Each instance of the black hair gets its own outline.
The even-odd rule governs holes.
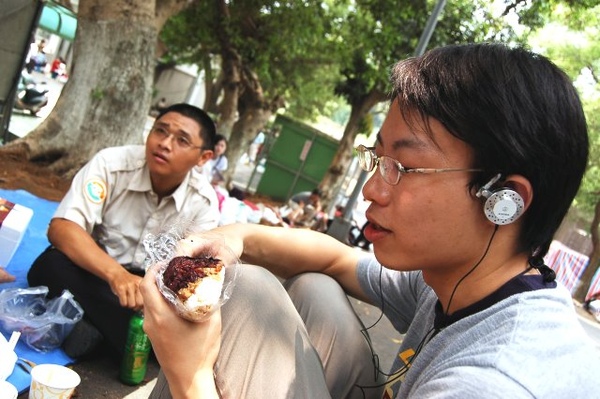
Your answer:
[[[199,108],[186,103],[178,103],[171,105],[160,112],[156,118],[158,120],[167,113],[173,112],[192,119],[198,123],[200,127],[200,138],[203,142],[201,149],[204,150],[213,150],[216,143],[216,129],[215,124],[211,117],[206,112]]]
[[[548,59],[522,48],[512,48],[499,44],[470,44],[449,46],[432,50],[419,57],[410,58],[395,65],[392,74],[393,89],[392,98],[397,99],[405,119],[410,122],[414,110],[418,118],[412,122],[421,122],[431,135],[426,117],[437,119],[454,136],[468,144],[473,149],[474,159],[472,167],[486,171],[475,175],[469,189],[480,187],[496,173],[522,175],[530,181],[534,195],[530,206],[523,216],[519,250],[542,256],[547,252],[553,236],[572,203],[586,169],[589,147],[586,122],[580,99],[569,77]]]
[[[214,149],[214,146],[221,141],[225,141],[226,145],[228,142],[228,141],[226,137],[224,135],[220,134],[216,134],[215,137],[213,149]]]
[[[314,188],[311,192],[312,195],[317,195],[318,197],[322,197],[322,191],[318,188]]]

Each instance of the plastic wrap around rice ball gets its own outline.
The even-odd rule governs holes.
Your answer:
[[[184,245],[188,244],[196,248],[201,248],[201,252],[193,256],[177,255],[174,251],[170,251],[169,255],[156,263],[158,270],[156,277],[157,286],[168,302],[172,304],[180,316],[190,321],[199,322],[205,320],[229,299],[235,282],[239,260],[229,248],[224,245],[221,239],[211,237],[207,238],[195,238],[196,243],[192,243],[189,239],[178,242]],[[176,263],[167,271],[171,262]],[[211,267],[200,268],[201,264]],[[168,277],[165,283],[165,273]]]

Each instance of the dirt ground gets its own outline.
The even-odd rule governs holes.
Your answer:
[[[4,153],[0,152],[0,188],[13,190],[20,189],[27,191],[41,198],[53,201],[60,201],[70,186],[70,180],[52,173],[47,168]],[[245,197],[255,203],[264,203],[276,207],[281,205],[281,203],[260,195],[248,195]]]
[[[42,198],[53,201],[60,201],[70,186],[70,179],[65,179],[49,172],[45,167],[37,165],[21,159],[14,158],[8,155],[0,153],[0,188],[9,189],[22,189]]]

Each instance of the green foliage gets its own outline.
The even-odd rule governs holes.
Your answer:
[[[211,29],[215,29],[214,22],[216,19],[216,10],[212,7],[206,7],[202,10],[203,20],[198,20],[197,14],[201,11],[196,7],[192,7],[170,18],[161,31],[160,38],[168,47],[168,51],[165,55],[162,61],[166,63],[173,61],[182,64],[187,63],[203,65],[205,59],[219,53],[219,43],[212,40]]]
[[[357,0],[351,3],[355,8],[339,28],[344,39],[344,46],[349,50],[342,54],[344,67],[340,70],[340,79],[336,86],[336,93],[345,97],[350,105],[357,104],[371,90],[389,91],[388,73],[391,66],[399,60],[413,55],[430,14],[438,1],[410,0],[399,3],[394,0]],[[434,33],[431,37],[428,48],[451,44],[492,41],[519,44],[525,44],[530,33],[542,26],[559,10],[569,17],[584,17],[592,21],[598,21],[597,17],[590,16],[589,7],[598,4],[599,0],[588,0],[581,2],[571,0],[541,1],[507,0],[491,2],[487,0],[464,0],[447,2],[437,23]]]
[[[598,27],[600,23],[598,11],[598,7],[600,4],[600,0],[569,0],[557,1],[548,2],[551,6],[550,18],[547,19],[554,21],[559,20],[567,27],[574,31],[584,31],[590,27]]]
[[[353,3],[356,8],[355,12],[348,15],[347,19],[340,28],[344,41],[344,46],[348,48],[343,57],[340,79],[336,86],[336,93],[346,98],[350,105],[358,104],[372,90],[389,91],[389,71],[391,66],[398,61],[413,55],[432,12],[437,1],[410,0],[399,3],[395,0],[357,0]],[[488,41],[523,42],[525,35],[519,36],[505,17],[492,9],[487,0],[470,1],[459,1],[447,2],[429,42],[428,48],[451,44]]]
[[[340,0],[256,0],[234,1],[217,0],[199,2],[168,21],[161,33],[161,39],[169,48],[164,60],[197,64],[202,68],[212,64],[213,71],[207,71],[207,76],[217,76],[220,69],[220,56],[225,48],[235,49],[246,68],[258,76],[266,96],[284,95],[290,113],[302,119],[309,119],[326,111],[324,104],[336,103],[336,98],[343,98],[351,105],[358,104],[372,90],[389,91],[389,71],[392,65],[399,60],[413,55],[420,37],[437,0]],[[573,27],[598,26],[598,13],[594,11],[600,0],[554,0],[536,1],[514,0],[459,0],[447,2],[427,48],[456,43],[495,41],[510,43],[525,43],[530,35],[540,27],[557,18]],[[578,55],[574,51],[563,56],[569,57]]]
[[[600,96],[592,100],[584,101],[584,107],[588,124],[588,128],[590,139],[590,154],[588,164],[588,168],[584,177],[581,187],[577,196],[575,204],[578,209],[586,214],[589,219],[592,217],[596,203],[600,200]]]
[[[590,141],[590,154],[588,162],[588,167],[578,194],[575,199],[574,205],[578,212],[591,221],[595,205],[600,199],[600,84],[597,71],[600,70],[600,44],[597,40],[599,31],[600,7],[597,0],[593,1],[576,2],[578,6],[585,4],[592,4],[596,6],[585,10],[579,6],[572,9],[564,7],[554,14],[552,19],[548,19],[548,23],[531,38],[530,42],[536,51],[542,52],[566,72],[573,80],[580,94],[586,116]],[[574,24],[572,18],[575,14],[581,17],[585,16],[586,20],[595,23],[583,25],[579,23]]]
[[[335,19],[336,7],[327,7],[327,3],[314,0],[294,1],[249,0],[241,2],[200,2],[168,21],[161,33],[161,39],[168,45],[169,57],[180,62],[192,63],[204,67],[208,58],[216,68],[220,67],[220,53],[228,48],[238,53],[245,68],[257,75],[267,98],[284,94],[290,108],[294,109],[296,114],[309,117],[315,115],[323,103],[333,98],[333,77],[337,69],[335,49],[327,38],[332,35],[331,21]]]
[[[358,132],[358,134],[364,134],[368,136],[373,130],[374,122],[374,118],[372,114],[368,113],[360,122]]]

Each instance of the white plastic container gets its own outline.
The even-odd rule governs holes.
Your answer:
[[[14,204],[4,199],[0,198],[0,219],[1,223],[0,228],[0,266],[6,267],[12,258],[23,238],[25,232],[30,222],[33,215],[33,210],[24,206],[18,204]]]
[[[17,356],[14,350],[6,345],[0,347],[0,381],[7,379],[13,372],[15,365],[17,361]]]
[[[6,381],[0,381],[0,399],[17,399],[18,395],[18,391],[15,386],[10,383]]]

